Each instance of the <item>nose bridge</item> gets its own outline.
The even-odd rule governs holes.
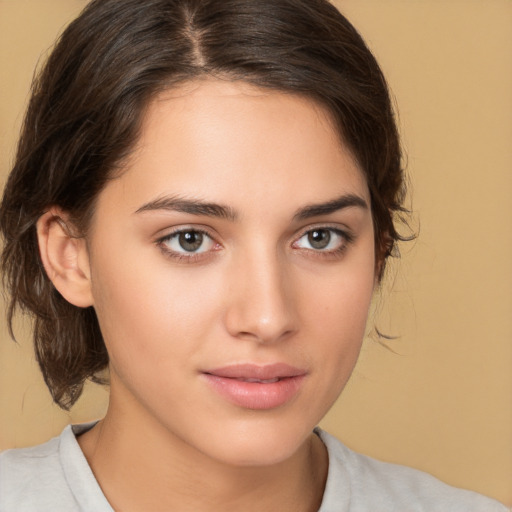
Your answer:
[[[292,291],[293,285],[286,264],[285,258],[273,247],[260,244],[257,248],[239,255],[235,270],[230,277],[232,292],[226,317],[226,327],[233,336],[254,338],[261,342],[269,342],[276,341],[295,330],[297,326],[297,320]]]

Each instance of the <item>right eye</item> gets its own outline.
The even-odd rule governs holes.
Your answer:
[[[199,254],[207,252],[213,249],[215,245],[215,242],[206,232],[195,229],[187,228],[178,230],[159,240],[159,243],[164,247],[167,252],[178,255],[181,257],[189,255]]]

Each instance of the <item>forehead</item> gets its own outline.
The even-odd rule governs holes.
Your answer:
[[[319,201],[345,193],[353,193],[369,198],[365,180],[355,159],[341,139],[326,109],[311,99],[298,95],[258,88],[244,82],[206,80],[193,82],[162,92],[151,101],[144,115],[139,138],[133,152],[125,163],[120,178],[108,184],[107,188],[116,188],[135,211],[142,201],[154,199],[155,194],[193,196],[228,204],[244,206],[250,201],[259,200],[262,205],[280,202],[285,198],[298,204]]]

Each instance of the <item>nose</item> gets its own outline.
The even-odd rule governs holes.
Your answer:
[[[274,251],[268,251],[267,254],[253,254],[249,256],[245,255],[242,259],[230,273],[229,299],[225,315],[225,327],[232,336],[242,339],[251,339],[261,343],[270,343],[279,341],[290,336],[298,330],[298,317],[292,279],[285,262],[281,261]]]

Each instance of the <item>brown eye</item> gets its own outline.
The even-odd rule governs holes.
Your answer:
[[[203,242],[203,234],[199,232],[195,231],[188,231],[179,233],[178,238],[178,242],[181,248],[187,252],[194,252],[198,250],[201,246]]]
[[[302,236],[293,243],[293,248],[305,249],[311,251],[316,251],[326,253],[332,253],[345,248],[352,240],[352,236],[345,232],[336,228],[320,227],[311,229],[303,234]]]
[[[173,233],[161,240],[160,243],[166,247],[169,252],[176,253],[183,255],[190,254],[198,254],[207,252],[213,249],[215,245],[214,241],[208,234],[198,230],[190,229],[184,229]]]
[[[315,249],[324,249],[328,247],[331,240],[331,234],[329,230],[325,229],[317,229],[312,231],[307,234],[309,244]]]

